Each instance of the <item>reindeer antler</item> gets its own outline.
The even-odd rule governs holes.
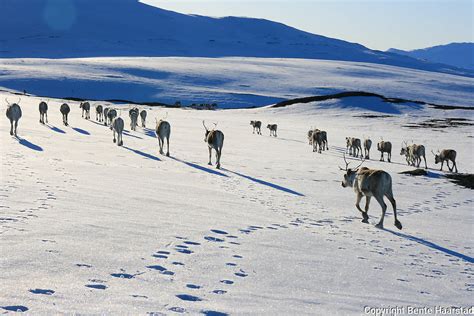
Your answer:
[[[7,98],[5,98],[5,102],[6,101],[9,106],[10,104]]]
[[[204,127],[206,130],[207,132],[208,129],[205,124],[205,120],[203,120],[202,123]]]
[[[337,166],[341,169],[339,170],[346,171],[348,170],[349,162],[348,163],[345,156],[345,152],[343,155],[343,156],[345,164],[346,164],[345,169],[344,169],[339,166]]]
[[[365,161],[365,157],[362,161],[357,167],[353,168],[354,170],[358,169]]]
[[[20,104],[21,100],[21,97],[19,97],[19,99],[17,103],[18,104]]]
[[[218,122],[213,122],[214,126],[214,130],[217,126],[218,124]]]

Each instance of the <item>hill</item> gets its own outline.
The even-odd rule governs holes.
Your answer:
[[[451,43],[449,44],[408,51],[393,49],[389,49],[388,52],[395,53],[412,57],[435,63],[440,63],[466,69],[474,70],[474,43]]]
[[[181,14],[147,5],[135,0],[72,0],[68,1],[52,0],[2,0],[2,18],[0,22],[0,58],[28,57],[39,58],[103,57],[120,56],[147,56],[218,57],[231,56],[254,57],[298,58],[368,62],[472,76],[474,74],[450,66],[433,64],[397,54],[371,50],[361,45],[309,33],[275,22],[261,19],[232,17],[218,18]],[[21,11],[21,21],[17,18]]]

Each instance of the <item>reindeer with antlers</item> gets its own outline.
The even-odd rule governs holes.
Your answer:
[[[8,106],[6,111],[6,115],[9,120],[11,125],[10,134],[11,135],[16,137],[17,135],[17,130],[18,122],[22,115],[22,111],[20,106],[19,104],[21,100],[21,98],[20,97],[17,103],[10,104],[7,98],[4,100],[7,102]]]
[[[435,164],[437,164],[441,162],[441,166],[440,171],[442,171],[444,162],[445,162],[445,160],[449,170],[450,171],[452,172],[455,167],[455,172],[458,173],[456,162],[455,162],[457,154],[455,150],[449,149],[445,149],[440,152],[439,149],[436,155],[433,151],[431,151],[435,157]],[[451,168],[449,165],[449,161],[451,161],[453,165],[452,166]]]
[[[156,125],[155,132],[159,142],[159,147],[160,147],[159,151],[163,156],[164,152],[163,153],[164,141],[166,137],[167,145],[167,151],[166,156],[170,157],[169,150],[169,143],[170,133],[171,131],[170,124],[166,121],[165,120],[167,116],[167,112],[165,118],[158,120],[155,117]]]
[[[385,195],[392,203],[395,221],[394,223],[397,228],[401,230],[402,226],[401,222],[397,220],[396,202],[393,196],[392,187],[392,178],[386,171],[371,169],[364,167],[358,168],[364,163],[365,159],[354,169],[349,168],[349,163],[347,162],[344,153],[344,161],[346,165],[345,169],[339,167],[341,170],[346,172],[343,179],[342,184],[343,187],[353,187],[356,194],[356,207],[362,214],[363,218],[362,222],[367,224],[369,218],[368,213],[371,196],[375,198],[382,208],[382,215],[380,220],[376,227],[383,228],[383,222],[387,207],[383,199]],[[365,212],[360,207],[360,201],[364,195],[366,198]]]
[[[220,162],[223,144],[224,142],[224,135],[220,130],[216,130],[215,128],[217,127],[217,123],[214,123],[214,128],[215,129],[210,130],[206,127],[204,119],[203,121],[203,125],[205,129],[205,136],[204,141],[207,142],[209,151],[209,160],[208,164],[212,166],[211,158],[212,150],[213,148],[216,152],[216,168],[220,170]]]
[[[423,157],[425,164],[425,169],[427,169],[427,166],[425,154],[425,148],[423,145],[411,144],[413,145],[408,145],[406,141],[404,141],[401,148],[400,155],[405,155],[406,159],[408,165],[419,167],[421,162],[421,157]]]

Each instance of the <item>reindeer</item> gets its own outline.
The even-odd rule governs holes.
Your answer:
[[[21,98],[19,99],[17,103],[10,104],[7,98],[5,99],[8,105],[7,108],[6,112],[6,116],[10,121],[11,127],[10,131],[10,135],[17,137],[17,128],[19,119],[22,117],[22,112],[21,108],[19,104],[21,100]]]
[[[146,127],[146,122],[147,112],[146,110],[142,110],[140,113],[140,116],[143,129],[144,128]]]
[[[90,120],[90,103],[88,102],[81,102],[79,108],[83,109],[82,110],[82,117],[88,120],[89,118]],[[85,116],[84,114],[85,111]]]
[[[323,134],[320,130],[316,129],[312,132],[312,138],[311,142],[313,146],[313,152],[316,152],[321,153],[321,150],[324,149],[324,138]],[[319,149],[318,151],[318,147],[319,145]]]
[[[257,132],[257,134],[261,135],[261,128],[262,122],[260,121],[250,121],[250,124],[253,128],[253,133],[254,135],[256,130]]]
[[[96,105],[96,121],[102,122],[103,120],[103,106],[101,105]]]
[[[369,218],[368,213],[371,197],[375,198],[382,208],[382,215],[379,222],[375,227],[383,228],[383,222],[387,207],[383,199],[385,195],[391,203],[393,208],[395,222],[394,223],[397,228],[401,230],[402,226],[401,222],[397,220],[396,202],[393,196],[392,187],[392,178],[386,171],[371,169],[364,167],[359,168],[365,160],[355,168],[353,169],[348,168],[349,164],[346,160],[344,154],[344,160],[346,165],[345,169],[338,167],[343,171],[345,171],[344,178],[342,182],[342,187],[353,187],[356,194],[356,207],[361,212],[363,217],[362,222],[367,224]],[[364,195],[366,197],[365,212],[360,207],[360,201]]]
[[[214,123],[214,129],[210,130],[206,127],[204,119],[203,121],[203,125],[205,129],[205,136],[204,141],[207,142],[209,151],[209,160],[208,165],[212,165],[211,158],[212,150],[213,148],[216,152],[216,165],[217,169],[220,169],[220,162],[224,140],[224,134],[219,130],[215,130],[215,127],[217,127],[217,123]]]
[[[159,151],[163,156],[164,152],[163,153],[164,142],[165,138],[166,138],[167,144],[167,151],[166,156],[170,157],[169,156],[169,142],[170,134],[171,130],[170,125],[168,122],[164,120],[166,117],[163,119],[157,120],[155,117],[156,125],[155,132],[159,142],[159,147],[160,147]]]
[[[312,145],[312,141],[313,137],[312,137],[314,130],[315,129],[310,129],[307,134],[307,138],[308,138],[309,145]]]
[[[442,171],[444,162],[445,160],[449,170],[450,171],[452,172],[455,167],[455,172],[458,173],[456,162],[455,162],[457,154],[455,150],[449,149],[445,149],[440,152],[439,149],[436,154],[432,151],[431,151],[435,157],[435,164],[437,164],[441,162],[441,166],[440,171]],[[449,160],[450,161],[454,164],[451,168],[449,165]]]
[[[386,151],[387,155],[388,162],[391,162],[391,154],[392,146],[391,142],[381,140],[377,145],[377,150],[381,152],[381,156],[380,161],[384,161],[384,154]]]
[[[371,142],[370,138],[366,138],[368,139],[364,139],[364,144],[363,142],[364,147],[364,151],[365,159],[370,159],[370,151],[372,144],[372,140]]]
[[[46,118],[46,123],[48,123],[47,113],[48,109],[48,106],[46,102],[42,101],[39,104],[40,120],[38,121],[42,124],[45,124],[45,116]]]
[[[313,152],[314,150],[313,135],[315,132],[319,132],[321,134],[317,137],[320,138],[321,143],[320,145],[320,149],[322,148],[323,152],[325,150],[329,150],[328,145],[327,137],[327,133],[326,131],[322,131],[318,129],[310,129],[307,134],[309,143],[309,145],[313,145]]]
[[[349,155],[351,155],[355,157],[358,157],[360,153],[361,159],[362,157],[363,159],[361,142],[359,138],[350,137],[346,137],[346,152],[349,151]]]
[[[111,108],[109,108],[107,112],[108,123],[111,124],[113,123],[113,121],[117,116],[117,111],[115,109]]]
[[[267,127],[270,131],[270,136],[278,137],[277,136],[277,124],[268,124]]]
[[[123,140],[122,135],[124,128],[124,122],[122,118],[121,117],[117,117],[115,118],[114,118],[110,126],[110,129],[113,130],[113,141],[115,144],[116,142],[118,146],[122,146],[123,144]],[[117,132],[117,139],[116,139],[115,135]],[[116,110],[111,110],[114,111]]]
[[[70,108],[68,104],[67,103],[63,103],[60,107],[60,111],[62,115],[63,120],[63,124],[66,126],[68,126],[68,115],[70,111]]]
[[[130,125],[131,130],[136,131],[136,127],[138,122],[139,110],[139,109],[135,107],[129,110],[129,116],[131,120]]]
[[[110,109],[109,107],[104,107],[103,112],[104,121],[104,125],[108,125],[108,113]]]
[[[422,156],[425,162],[425,169],[427,169],[426,157],[425,156],[425,147],[422,145],[413,144],[408,146],[407,142],[403,142],[401,150],[400,155],[405,155],[406,159],[408,165],[419,167],[419,166],[421,162],[421,158]]]

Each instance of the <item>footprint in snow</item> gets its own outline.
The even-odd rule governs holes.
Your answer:
[[[223,239],[210,236],[207,236],[203,238],[205,239],[212,242],[222,242],[225,240]]]
[[[192,289],[200,289],[201,287],[201,286],[193,284],[187,284],[186,287]]]
[[[189,241],[185,241],[182,243],[189,245],[196,245],[196,246],[201,244],[199,242]]]
[[[136,276],[131,274],[125,273],[113,273],[109,275],[113,276],[112,277],[124,279],[131,279],[135,277]]]
[[[177,313],[185,313],[186,311],[186,309],[182,307],[173,307],[169,308],[169,310]]]
[[[223,280],[220,281],[220,282],[227,285],[230,285],[234,283],[234,281],[225,279]]]
[[[182,300],[187,301],[202,301],[202,299],[196,296],[185,294],[179,294],[175,296]]]
[[[7,311],[18,312],[25,312],[29,310],[29,308],[25,306],[19,305],[14,305],[10,306],[2,306],[1,308]]]
[[[86,287],[94,289],[104,290],[107,289],[107,286],[102,284],[86,284],[85,287]]]
[[[55,291],[54,290],[46,289],[31,289],[28,291],[34,294],[36,294],[51,295],[55,293]]]
[[[227,235],[228,234],[227,232],[222,230],[213,229],[211,230],[210,231],[217,234]]]

